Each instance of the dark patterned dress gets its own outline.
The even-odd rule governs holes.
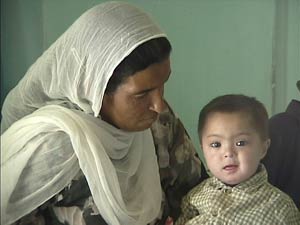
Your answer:
[[[151,129],[153,134],[160,172],[161,185],[164,194],[162,203],[161,212],[157,220],[152,222],[151,225],[171,225],[179,217],[181,200],[184,195],[193,187],[198,184],[208,176],[203,166],[187,133],[179,119],[178,119],[170,108],[169,111],[161,114],[156,122],[152,125]],[[106,225],[106,223],[99,213],[95,204],[86,180],[84,174],[80,171],[73,181],[58,194],[32,212],[15,223],[17,225],[60,225],[64,224],[75,225]]]

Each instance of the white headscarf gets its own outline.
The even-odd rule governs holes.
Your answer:
[[[81,168],[86,177],[95,202],[100,213],[108,224],[137,225],[146,224],[156,218],[160,209],[162,196],[157,162],[153,140],[150,130],[139,132],[124,132],[106,123],[98,118],[106,85],[117,65],[139,45],[151,39],[166,36],[145,12],[125,2],[108,2],[99,5],[87,11],[34,63],[20,82],[8,95],[3,106],[2,130],[5,131],[1,137],[1,224],[9,224],[30,212],[56,194],[70,182]]]

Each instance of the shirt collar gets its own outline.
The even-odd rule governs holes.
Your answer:
[[[228,190],[233,191],[240,191],[250,193],[256,191],[260,186],[266,182],[267,182],[267,172],[263,164],[260,164],[256,173],[256,174],[246,181],[239,184],[233,187],[229,186],[225,184],[215,177],[212,178],[212,180],[211,185],[216,189],[221,190],[225,192]]]

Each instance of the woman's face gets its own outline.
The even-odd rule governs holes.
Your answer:
[[[158,114],[162,112],[166,107],[163,96],[164,92],[164,85],[171,73],[170,62],[169,58],[162,62],[151,65],[144,70],[140,71],[129,77],[112,93],[104,95],[102,106],[100,114],[103,120],[122,130],[129,131],[142,131],[150,127],[157,118]]]

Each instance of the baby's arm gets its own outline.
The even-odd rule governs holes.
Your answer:
[[[175,224],[176,225],[183,225],[188,221],[198,215],[198,211],[190,202],[190,193],[183,198],[181,206],[181,214]]]
[[[278,221],[278,224],[291,225],[299,225],[300,223],[300,213],[296,206],[292,200],[288,201],[281,205],[279,204],[278,210],[276,210],[275,215]]]

